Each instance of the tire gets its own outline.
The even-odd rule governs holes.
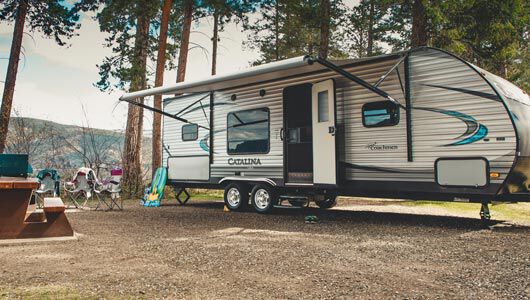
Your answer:
[[[232,183],[225,187],[224,194],[224,202],[228,209],[232,211],[242,211],[248,208],[249,198],[248,186],[238,183]]]
[[[314,202],[320,209],[328,209],[333,207],[336,206],[337,202],[337,197],[335,196],[328,196],[323,200]]]
[[[256,212],[261,213],[268,213],[272,211],[278,200],[275,190],[270,186],[262,184],[257,184],[252,190],[251,197],[251,201],[252,205],[256,211]]]

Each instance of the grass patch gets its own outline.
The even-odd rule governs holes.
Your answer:
[[[498,219],[530,223],[530,203],[495,203],[489,206],[493,219]],[[476,212],[477,216],[480,209],[481,204],[477,203],[444,202],[440,201],[403,201],[400,205],[419,207],[431,207],[444,209],[450,212],[458,213],[459,212]]]
[[[189,192],[193,200],[194,199],[215,200],[223,200],[224,194],[223,190],[219,190],[199,189],[191,189],[187,192]]]
[[[530,203],[500,203],[498,204],[494,204],[490,209],[493,213],[497,214],[498,213],[500,217],[505,218],[510,220],[521,221],[528,223],[530,223]]]
[[[0,288],[0,297],[3,299],[26,299],[30,300],[45,299],[81,299],[85,300],[92,299],[98,299],[98,297],[91,295],[83,294],[76,291],[70,288],[55,286],[34,286],[30,287],[10,289],[4,288]]]
[[[131,295],[107,294],[109,293],[96,294],[93,292],[83,292],[77,291],[69,287],[53,285],[47,285],[43,286],[37,286],[12,288],[0,287],[0,299],[14,299],[35,300],[39,300],[43,299],[47,300],[58,299],[64,299],[69,300],[74,299],[78,300],[107,299],[149,299],[144,295],[133,296]]]
[[[452,202],[432,201],[422,200],[416,201],[408,200],[406,201],[400,202],[401,205],[408,206],[432,207],[444,208],[445,209],[457,211],[474,211],[480,208],[480,204],[476,203],[470,203]]]

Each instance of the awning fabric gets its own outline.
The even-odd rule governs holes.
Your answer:
[[[187,81],[159,87],[124,94],[119,100],[132,100],[137,98],[158,95],[181,94],[207,92],[225,89],[260,82],[301,74],[327,69],[319,64],[309,64],[310,56],[301,56],[297,57],[261,65],[232,73],[211,76],[204,79],[192,81]],[[339,66],[367,60],[376,59],[387,55],[362,59],[333,61],[333,63]]]

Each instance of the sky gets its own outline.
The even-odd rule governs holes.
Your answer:
[[[27,27],[23,42],[25,55],[19,66],[13,104],[14,115],[43,119],[69,125],[89,125],[95,128],[115,130],[124,130],[126,121],[127,103],[117,101],[124,91],[102,92],[93,85],[99,80],[97,64],[101,63],[105,57],[111,55],[111,51],[102,45],[107,34],[100,32],[98,23],[90,15],[82,14],[81,19],[81,27],[77,36],[68,40],[69,47],[58,46],[52,39],[45,38],[38,32],[31,33]],[[229,73],[249,67],[250,62],[258,58],[260,54],[242,45],[248,33],[242,31],[242,26],[231,23],[226,25],[224,31],[220,33],[220,39],[218,53],[217,74]],[[186,80],[194,80],[207,77],[211,72],[211,57],[196,47],[189,52],[186,76]],[[0,87],[3,92],[3,83],[6,73],[14,23],[1,22],[0,27]],[[190,42],[203,46],[211,53],[212,18],[202,18],[199,23],[193,23]],[[176,70],[165,71],[164,84],[174,83],[176,79]],[[150,131],[152,123],[152,113],[146,110],[144,124],[145,131]],[[345,0],[344,4],[350,8],[358,4],[359,0]],[[151,61],[150,66],[152,70],[156,69],[156,63]],[[149,104],[153,99],[147,99]],[[250,20],[256,17],[251,15]]]
[[[110,93],[102,92],[92,85],[99,80],[97,64],[103,61],[104,57],[111,54],[110,50],[102,45],[106,35],[99,30],[98,23],[88,15],[83,15],[81,21],[82,26],[78,35],[69,40],[70,47],[59,47],[53,40],[45,38],[38,32],[30,33],[34,37],[24,36],[23,43],[25,55],[20,64],[15,90],[13,107],[20,116],[44,119],[64,124],[81,125],[88,123],[91,127],[115,130],[124,130],[126,121],[127,104],[117,100],[124,92],[118,91]],[[255,60],[259,54],[244,47],[243,42],[247,34],[242,32],[241,25],[229,24],[220,35],[217,74],[227,73],[247,68],[250,61]],[[185,80],[192,80],[207,77],[211,71],[211,58],[197,48],[190,51]],[[0,81],[4,81],[6,73],[13,28],[13,24],[0,23]],[[210,51],[211,45],[212,20],[204,17],[199,24],[193,24],[190,42],[199,44]],[[164,83],[173,83],[176,79],[176,71],[166,71]],[[151,129],[152,117],[151,112],[146,112],[144,126],[147,132]],[[151,68],[156,69],[153,61]],[[3,92],[3,82],[0,86]]]

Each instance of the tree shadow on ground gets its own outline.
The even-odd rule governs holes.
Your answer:
[[[490,220],[489,227],[485,227],[482,221],[478,218],[421,214],[408,213],[380,212],[365,210],[339,210],[335,209],[323,210],[312,207],[307,208],[279,207],[268,215],[276,218],[293,217],[302,218],[309,215],[314,215],[318,217],[319,221],[324,223],[333,222],[340,222],[352,224],[364,223],[376,225],[395,226],[422,226],[442,228],[469,230],[477,230],[490,229],[495,231],[510,232],[526,232],[530,233],[530,227],[526,226],[512,224],[503,220]],[[221,201],[197,201],[186,204],[193,207],[223,211],[224,203]],[[234,213],[249,214],[257,214],[249,208],[247,211]]]

